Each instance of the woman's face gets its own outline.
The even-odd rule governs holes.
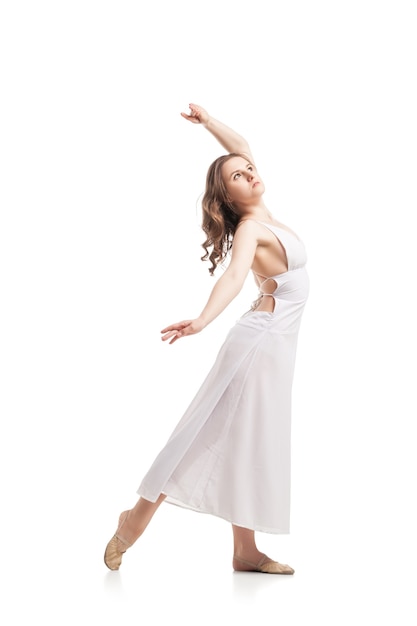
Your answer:
[[[246,159],[239,156],[231,158],[224,163],[222,169],[222,175],[228,196],[228,200],[238,206],[240,205],[245,206],[253,204],[261,197],[265,190],[264,185],[254,165]]]

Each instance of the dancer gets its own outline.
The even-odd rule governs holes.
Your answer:
[[[161,331],[162,340],[172,344],[180,339],[200,332],[224,311],[241,290],[251,270],[260,291],[250,310],[239,319],[227,335],[212,368],[186,411],[143,479],[137,491],[139,498],[131,509],[121,513],[117,530],[105,549],[104,563],[112,570],[119,569],[124,552],[141,536],[161,503],[165,501],[222,518],[233,526],[233,570],[276,574],[294,574],[294,568],[273,560],[259,550],[255,538],[255,532],[282,534],[289,533],[290,508],[291,394],[299,327],[309,288],[304,244],[295,233],[276,219],[263,200],[265,188],[246,140],[226,125],[214,118],[201,106],[189,104],[190,113],[180,113],[186,121],[203,126],[227,152],[209,166],[202,204],[202,228],[205,236],[202,260],[210,262],[209,272],[213,275],[220,265],[227,266],[216,282],[199,317],[168,325]]]

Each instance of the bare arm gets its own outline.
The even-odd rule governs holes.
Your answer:
[[[182,337],[198,333],[210,323],[228,306],[241,290],[252,264],[258,244],[257,227],[253,222],[248,221],[241,224],[235,233],[231,260],[229,266],[213,287],[207,302],[199,316],[192,320],[184,320],[166,327],[161,331],[163,341],[169,340],[170,344]]]
[[[228,153],[242,153],[248,156],[249,160],[254,163],[250,148],[248,143],[243,137],[226,125],[218,120],[210,116],[207,111],[198,105],[190,103],[190,114],[181,113],[182,116],[193,123],[203,125],[209,131]]]

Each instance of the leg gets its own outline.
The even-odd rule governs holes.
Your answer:
[[[255,534],[253,530],[233,525],[232,525],[234,545],[234,561],[233,566],[235,570],[240,570],[239,564],[235,563],[236,557],[248,561],[256,563],[264,556],[257,548],[255,540]]]
[[[294,570],[288,566],[274,561],[258,550],[255,540],[255,534],[253,530],[233,525],[232,524],[234,544],[234,548],[233,567],[235,571],[250,571],[275,574],[293,574]]]
[[[112,570],[119,569],[122,559],[123,554],[142,534],[148,525],[157,509],[164,500],[166,496],[162,493],[155,503],[141,497],[132,509],[124,512],[120,515],[118,529],[113,537],[107,545],[104,557],[105,564]]]
[[[154,514],[166,497],[165,494],[161,494],[155,503],[140,497],[134,507],[126,513],[125,521],[123,523],[123,528],[121,531],[121,539],[127,544],[131,545],[142,535],[152,518]]]

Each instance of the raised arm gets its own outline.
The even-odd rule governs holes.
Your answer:
[[[224,310],[240,292],[250,269],[257,249],[259,228],[257,224],[249,220],[240,225],[235,234],[230,263],[222,276],[218,279],[211,292],[207,302],[199,316],[192,320],[184,320],[166,327],[161,331],[163,341],[167,341],[171,344],[180,338],[200,332]]]
[[[190,111],[189,115],[183,112],[180,114],[190,122],[203,125],[209,131],[228,153],[242,153],[248,156],[249,160],[254,163],[253,157],[248,143],[243,137],[226,125],[218,120],[210,116],[207,111],[198,105],[190,103],[189,105]]]

